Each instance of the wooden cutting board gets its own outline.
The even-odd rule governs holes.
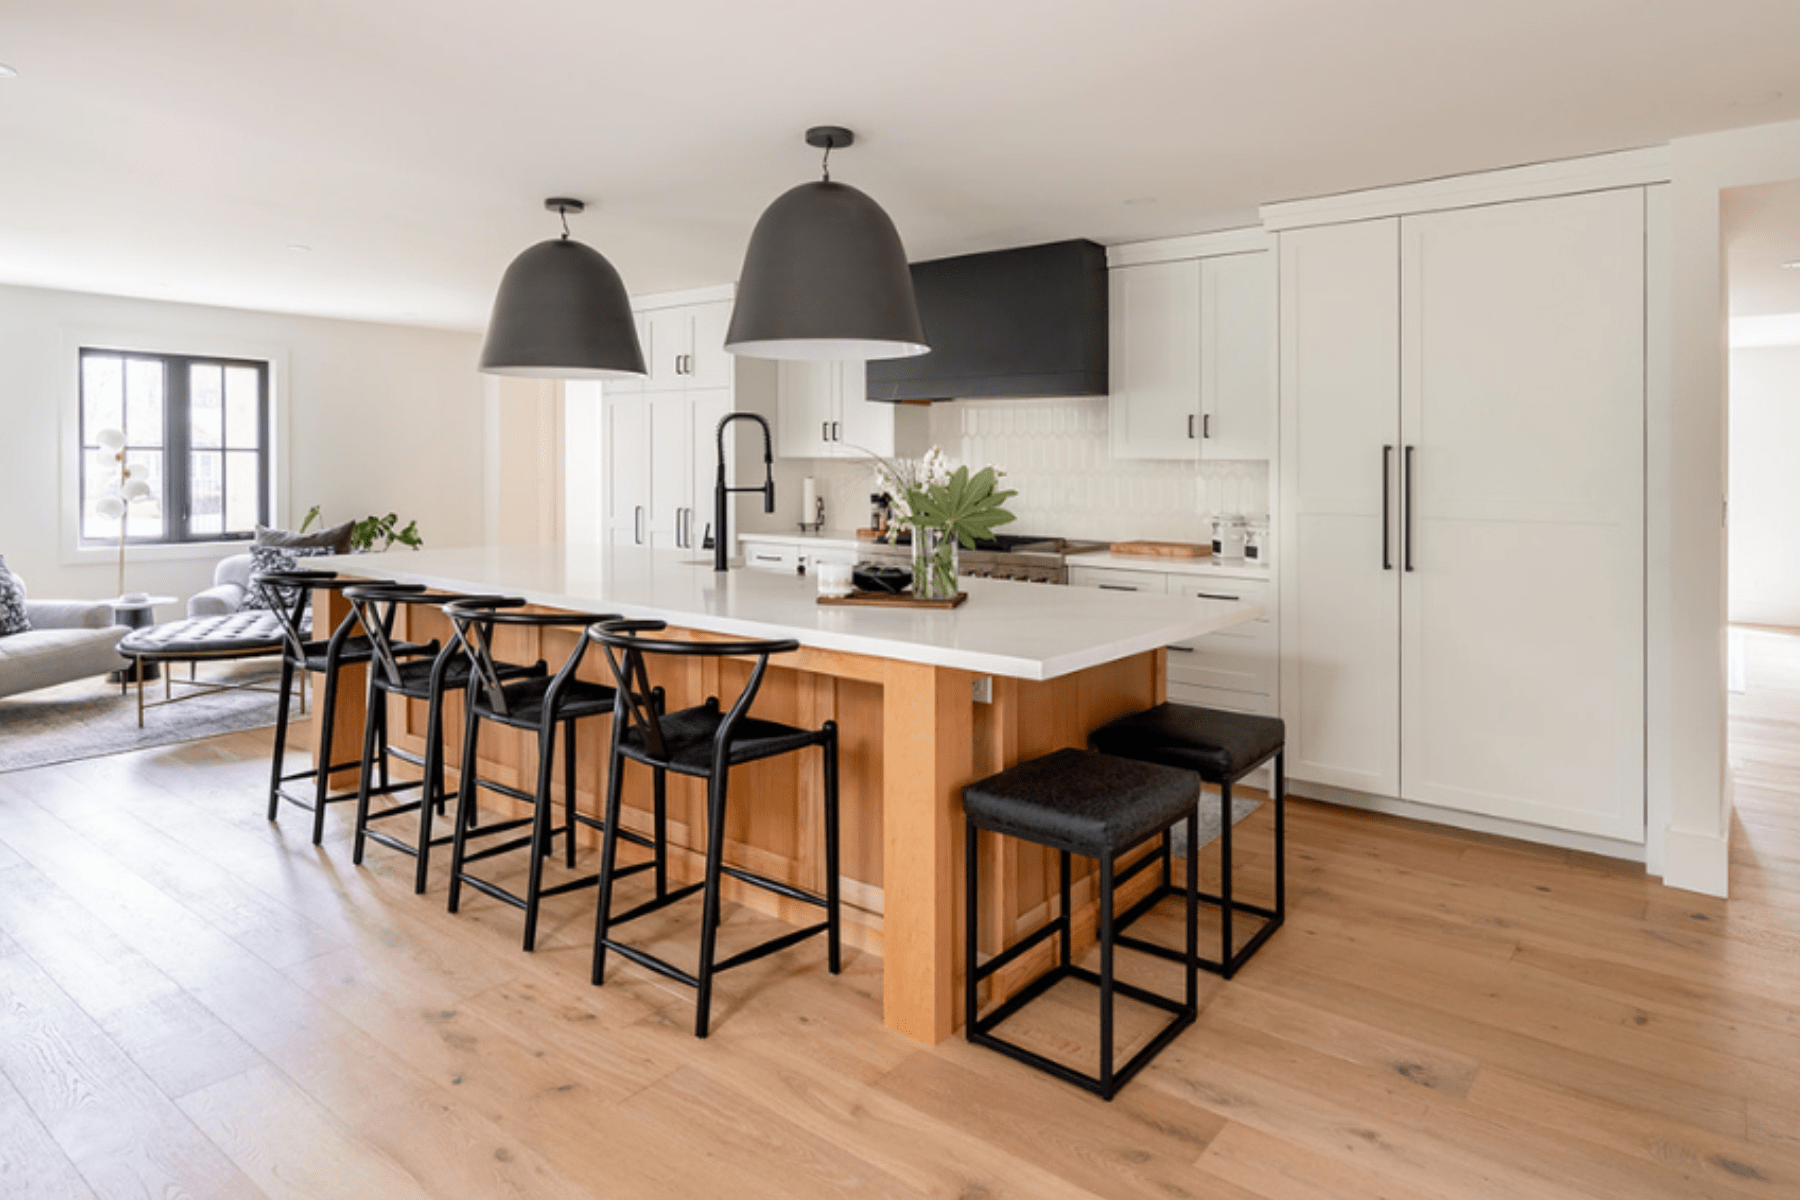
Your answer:
[[[1148,557],[1187,558],[1207,557],[1211,555],[1210,544],[1202,544],[1140,540],[1127,542],[1111,543],[1110,550],[1112,554]]]

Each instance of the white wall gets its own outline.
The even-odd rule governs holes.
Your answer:
[[[1671,351],[1672,385],[1665,410],[1653,405],[1648,426],[1650,633],[1652,664],[1663,667],[1668,703],[1650,712],[1650,744],[1665,747],[1668,825],[1662,875],[1671,884],[1723,896],[1728,884],[1730,784],[1726,751],[1725,650],[1727,555],[1723,510],[1727,484],[1727,329],[1720,214],[1721,191],[1800,178],[1800,121],[1675,140],[1671,145],[1673,190]]]
[[[150,350],[245,354],[276,361],[276,524],[293,526],[314,503],[333,521],[393,511],[417,521],[428,546],[478,543],[483,536],[483,388],[475,367],[480,340],[474,335],[33,289],[0,287],[0,551],[39,597],[103,597],[115,594],[116,555],[109,550],[77,550],[73,506],[75,352],[83,343],[98,342]],[[127,588],[187,596],[209,584],[214,561],[240,547],[146,548],[129,550]]]
[[[1800,346],[1733,349],[1729,357],[1729,451],[1730,455],[1729,610],[1732,621],[1800,627]]]

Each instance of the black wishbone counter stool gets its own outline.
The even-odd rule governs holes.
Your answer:
[[[308,615],[312,590],[340,591],[372,581],[321,571],[295,570],[263,573],[251,578],[250,586],[261,590],[282,629],[284,648],[266,819],[276,821],[281,800],[313,812],[311,840],[315,846],[322,842],[325,812],[329,804],[355,800],[356,792],[330,793],[331,774],[359,768],[359,761],[330,762],[341,668],[371,662],[372,652],[368,638],[354,635],[357,621],[348,614],[327,639],[313,640]],[[288,728],[292,687],[297,672],[303,681],[307,673],[321,673],[324,683],[316,713],[315,762],[321,764],[306,770],[284,774],[284,757]],[[282,785],[305,779],[314,780],[310,798],[285,790]],[[417,653],[420,648],[405,645],[397,646],[396,653]]]
[[[1111,1100],[1119,1089],[1197,1017],[1197,859],[1189,854],[1182,999],[1174,999],[1115,978],[1115,947],[1136,944],[1118,935],[1125,921],[1114,916],[1114,889],[1160,855],[1153,849],[1120,872],[1114,860],[1185,822],[1190,840],[1197,836],[1198,781],[1186,771],[1066,747],[965,786],[965,1038]],[[1060,906],[1056,917],[983,964],[979,960],[978,829],[1058,850]],[[1001,1036],[995,1029],[1061,981],[1072,978],[1099,987],[1099,1073],[1090,1075]],[[1099,972],[1075,964],[1072,954],[1071,854],[1097,860]],[[979,1012],[979,984],[1053,935],[1060,937],[1057,962],[985,1016]],[[1161,1030],[1121,1066],[1115,1066],[1114,993],[1172,1014]]]
[[[1220,893],[1198,893],[1198,900],[1219,909],[1222,941],[1219,958],[1198,957],[1197,966],[1228,979],[1282,926],[1285,915],[1285,727],[1281,719],[1169,702],[1115,719],[1089,735],[1091,749],[1114,756],[1184,769],[1220,789]],[[1234,897],[1232,789],[1245,775],[1273,759],[1274,853],[1273,908],[1249,903]],[[1172,849],[1166,839],[1161,852],[1162,881],[1119,920],[1121,931],[1169,896],[1182,894],[1171,882]],[[1243,946],[1234,948],[1234,918],[1237,914],[1261,920],[1261,925]],[[1119,944],[1180,961],[1181,953],[1138,938],[1120,937]],[[1190,846],[1189,859],[1197,858],[1197,847]]]
[[[614,689],[575,677],[589,643],[579,632],[570,655],[553,677],[541,661],[527,677],[511,677],[493,654],[496,627],[534,629],[571,628],[579,631],[617,616],[560,612],[520,612],[526,601],[517,598],[475,597],[444,604],[470,672],[459,786],[459,813],[474,813],[478,788],[485,788],[533,806],[533,815],[475,827],[462,818],[455,822],[447,911],[458,912],[463,884],[525,911],[523,949],[533,951],[542,899],[597,885],[597,873],[545,887],[542,866],[553,850],[557,834],[565,836],[565,866],[575,868],[577,826],[601,829],[601,822],[576,810],[577,772],[576,731],[579,720],[613,714]],[[538,768],[534,793],[478,777],[478,731],[484,720],[537,735]],[[490,880],[469,873],[469,864],[529,846],[528,885],[523,897]],[[553,824],[554,757],[559,723],[563,732],[564,800],[563,824]],[[530,826],[530,833],[470,851],[470,838],[491,839]]]
[[[838,741],[836,722],[828,721],[818,730],[791,727],[747,715],[764,678],[770,656],[798,649],[797,641],[697,642],[646,639],[638,635],[667,628],[661,620],[618,621],[589,631],[588,637],[602,645],[617,686],[591,982],[603,984],[607,950],[697,990],[696,1037],[707,1037],[714,975],[794,945],[823,931],[827,935],[829,972],[836,976],[840,969]],[[826,892],[823,897],[722,862],[730,768],[815,746],[822,749]],[[631,835],[620,826],[622,779],[626,758],[648,765],[653,770],[655,838],[660,858],[665,837],[666,776],[669,771],[707,780],[707,846],[703,880],[668,892],[659,861],[656,895],[621,914],[611,912],[613,882],[629,871],[616,868],[617,840]],[[765,940],[719,963],[715,959],[722,875],[825,910],[825,921]],[[701,706],[665,713],[660,690],[648,686],[647,655],[756,658],[745,687],[727,712],[715,696]],[[697,975],[613,938],[612,928],[693,895],[704,891]]]
[[[431,849],[452,842],[451,833],[433,838],[433,817],[443,815],[452,793],[447,789],[443,729],[444,700],[448,693],[466,690],[470,677],[469,659],[455,638],[441,644],[436,639],[409,656],[392,639],[397,615],[403,607],[424,606],[439,608],[446,603],[473,597],[429,593],[423,585],[358,585],[343,592],[373,651],[357,802],[353,863],[361,865],[368,839],[416,858],[415,893],[426,891]],[[389,744],[389,697],[426,701],[427,713],[424,755],[415,755]],[[413,812],[418,812],[417,844],[371,824]],[[546,674],[542,663],[531,666],[495,664],[497,677],[506,680]],[[389,776],[391,757],[421,768],[419,781],[396,781]],[[371,810],[371,798],[395,796],[418,789],[417,799]],[[473,804],[460,817],[473,825],[476,814]]]

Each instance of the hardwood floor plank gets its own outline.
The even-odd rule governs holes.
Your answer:
[[[0,1066],[34,1116],[98,1197],[161,1195],[244,1198],[260,1196],[260,1192],[29,958],[18,954],[0,960]]]
[[[32,867],[23,865],[0,873],[0,928],[14,928],[36,964],[168,1095],[174,1098],[241,1072],[262,1062],[255,1051],[156,967]]]
[[[272,1200],[311,1200],[325,1196],[379,1196],[387,1200],[430,1200],[429,1194],[405,1171],[381,1156],[277,1071],[261,1066],[188,1095],[180,1107]]]
[[[1437,1191],[1418,1191],[1401,1186],[1385,1173],[1311,1151],[1297,1144],[1236,1121],[1228,1121],[1195,1166],[1205,1174],[1259,1196],[1280,1197],[1284,1200],[1433,1200],[1448,1193]],[[1212,1194],[1203,1189],[1199,1195]]]
[[[0,1071],[0,1196],[30,1198],[34,1200],[94,1200],[95,1194],[31,1110],[5,1073]]]

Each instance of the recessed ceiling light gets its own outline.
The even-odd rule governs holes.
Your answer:
[[[1800,260],[1795,260],[1781,263],[1781,265],[1784,269],[1800,269]]]
[[[1149,196],[1131,197],[1122,202],[1127,206],[1141,206],[1153,204],[1157,203],[1157,198]]]
[[[0,63],[0,78],[12,78],[17,76],[17,70],[3,63]]]
[[[298,253],[308,253],[313,248],[309,245],[298,243],[292,243],[287,245],[287,250]]]

